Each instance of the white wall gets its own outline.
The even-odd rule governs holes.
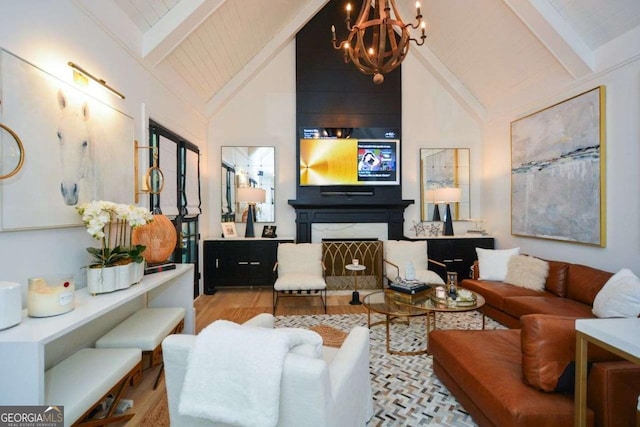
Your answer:
[[[550,259],[570,261],[588,265],[614,272],[623,267],[631,268],[636,274],[640,273],[640,194],[638,187],[640,180],[640,128],[639,124],[640,110],[640,61],[636,60],[617,69],[592,77],[557,94],[552,98],[534,101],[535,95],[521,94],[521,104],[526,107],[515,108],[509,113],[493,119],[487,124],[484,139],[483,172],[483,209],[488,230],[497,237],[497,247],[504,248],[520,246],[522,252]],[[606,141],[605,145],[606,161],[606,247],[602,248],[562,242],[512,236],[510,230],[510,122],[600,85],[606,86]]]
[[[149,116],[198,145],[206,152],[206,124],[202,115],[190,106],[183,103],[149,74],[139,62],[109,36],[69,0],[40,0],[19,2],[3,2],[0,6],[0,46],[54,75],[71,82],[71,70],[66,65],[68,61],[76,62],[113,86],[126,95],[125,101],[105,93],[103,101],[135,119],[135,138],[146,145],[147,137],[146,129]],[[88,256],[84,248],[96,245],[82,226],[69,228],[0,232],[0,281],[17,281],[26,286],[28,277],[39,275],[70,272],[75,274],[77,288],[86,284],[86,275],[82,267],[88,263]],[[207,228],[206,215],[202,227]],[[141,164],[143,170],[147,167]]]
[[[253,79],[213,117],[209,125],[209,152],[208,166],[212,172],[210,191],[211,237],[220,237],[220,146],[239,145],[263,145],[276,146],[276,222],[278,237],[295,237],[295,211],[286,201],[296,198],[296,180],[297,168],[296,149],[295,78],[295,41],[292,41]],[[420,185],[419,152],[420,148],[454,147],[471,149],[472,163],[471,167],[472,189],[471,213],[476,216],[481,216],[480,192],[482,127],[425,69],[411,54],[403,63],[402,148],[402,166],[403,198],[416,200],[405,210],[405,236],[416,235],[411,229],[414,220],[420,221],[419,199],[420,195]],[[237,224],[239,234],[244,235],[244,224]],[[466,224],[459,223],[454,229],[465,229]],[[256,232],[260,232],[262,224],[258,224]]]

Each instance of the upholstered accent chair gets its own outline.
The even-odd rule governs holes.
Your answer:
[[[369,328],[357,326],[351,330],[340,348],[323,346],[321,358],[291,349],[285,357],[280,384],[279,413],[277,426],[286,426],[297,427],[302,425],[311,427],[344,426],[364,426],[373,414],[373,405],[369,367]],[[179,407],[188,366],[190,353],[196,344],[197,336],[181,334],[168,336],[162,343],[171,427],[220,426],[207,419],[179,414]],[[245,323],[246,326],[270,328],[274,327],[275,318],[271,314],[262,313]],[[215,388],[217,384],[211,384],[211,388]]]
[[[277,277],[273,289],[273,314],[275,315],[279,296],[317,296],[321,298],[325,314],[326,312],[326,294],[325,267],[322,261],[322,245],[318,243],[303,243],[299,244],[289,243],[279,243],[277,253],[277,261],[274,267]]]
[[[406,270],[409,263],[411,263],[415,271],[415,279],[420,282],[434,284],[444,284],[444,280],[440,275],[430,268],[437,269],[446,275],[446,265],[442,263],[428,258],[427,245],[427,240],[414,241],[392,240],[384,241],[384,254],[385,276],[389,282],[395,282],[399,279],[406,279]]]

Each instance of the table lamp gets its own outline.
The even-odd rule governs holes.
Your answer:
[[[427,203],[430,203],[434,205],[433,215],[431,221],[441,221],[441,218],[438,203],[435,199],[435,194],[436,190],[432,189],[430,189],[425,191],[425,197],[427,201]]]
[[[461,194],[462,190],[460,188],[452,187],[444,187],[446,188],[435,189],[435,203],[446,203],[446,210],[444,222],[444,226],[443,235],[448,236],[454,236],[451,212],[450,207],[450,203],[455,203],[461,201]]]
[[[248,203],[248,211],[245,234],[245,237],[255,237],[254,229],[255,215],[255,207],[256,203],[264,203],[266,199],[266,193],[264,189],[252,187],[244,187],[238,189],[237,200],[241,203]]]

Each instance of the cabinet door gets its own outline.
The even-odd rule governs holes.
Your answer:
[[[234,268],[233,261],[229,250],[231,245],[227,242],[213,241],[206,241],[203,243],[204,281],[205,294],[211,294],[215,293],[215,288],[231,284]]]

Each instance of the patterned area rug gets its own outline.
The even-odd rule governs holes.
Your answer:
[[[374,415],[368,426],[414,426],[423,425],[446,426],[476,426],[470,416],[442,384],[432,372],[432,359],[429,355],[406,356],[391,355],[386,352],[385,329],[384,324],[371,327],[371,346],[370,365],[374,403]],[[352,315],[278,316],[276,322],[276,327],[303,327],[308,328],[318,325],[327,325],[348,332],[353,326],[367,326],[367,314]],[[396,350],[413,351],[425,348],[425,325],[424,318],[414,318],[409,325],[403,324],[391,324],[391,348]],[[437,318],[437,329],[480,329],[482,324],[482,314],[473,311],[464,313],[438,313]],[[502,329],[505,327],[487,317],[485,329]],[[382,315],[377,318],[372,315],[372,321],[383,320]]]

